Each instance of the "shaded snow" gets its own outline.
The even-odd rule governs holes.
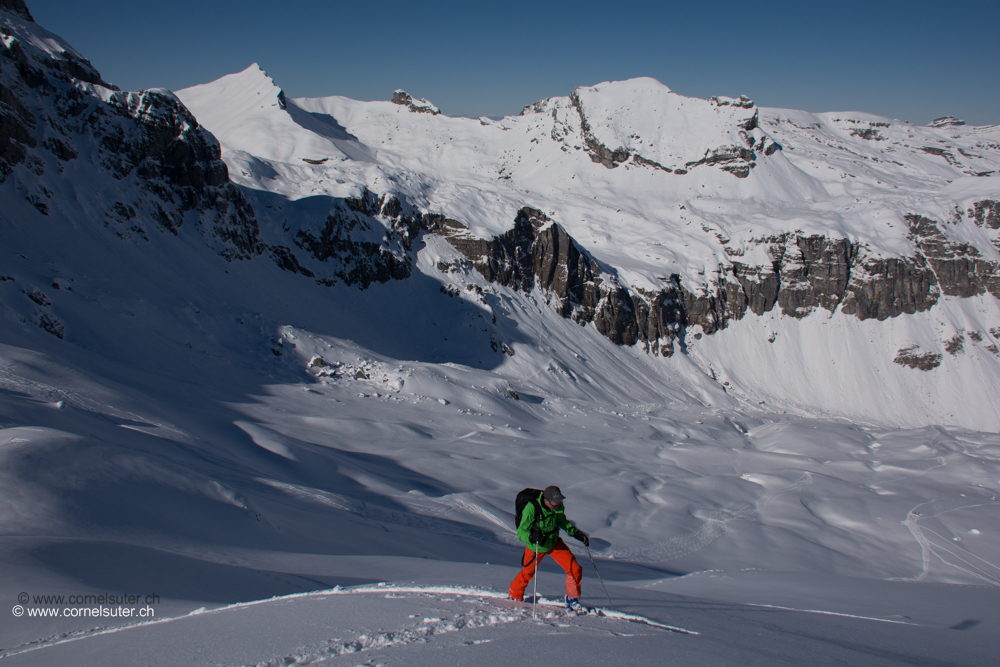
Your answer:
[[[474,272],[442,273],[435,266],[451,252],[439,238],[417,248],[414,277],[366,289],[321,286],[263,260],[223,262],[194,229],[124,241],[102,227],[103,211],[73,193],[114,194],[116,185],[92,178],[81,159],[43,177],[56,195],[44,226],[10,179],[3,187],[0,360],[0,596],[11,607],[20,594],[157,593],[156,622],[133,626],[84,618],[5,617],[0,643],[10,664],[502,664],[536,662],[663,664],[665,654],[678,662],[732,664],[987,664],[996,653],[1000,538],[1000,440],[996,407],[998,363],[988,349],[1000,320],[995,299],[946,300],[927,313],[874,323],[820,311],[802,320],[748,317],[717,334],[686,340],[686,351],[666,360],[612,344],[595,330],[558,317],[541,293],[525,294],[488,284]],[[278,87],[257,67],[177,95],[220,140],[232,177],[258,203],[356,195],[365,187],[459,219],[484,238],[508,229],[521,205],[536,205],[554,217],[596,257],[639,286],[654,286],[673,271],[694,283],[724,255],[716,232],[736,247],[762,235],[797,229],[851,236],[888,255],[910,248],[898,216],[909,209],[939,215],[997,191],[994,178],[980,178],[913,146],[944,141],[972,149],[986,136],[975,128],[877,128],[905,159],[893,167],[849,132],[857,123],[890,122],[865,115],[761,110],[762,132],[783,144],[745,179],[702,166],[683,176],[628,164],[609,170],[585,156],[567,98],[547,100],[543,110],[490,123],[413,113],[393,103],[329,98],[280,102]],[[560,610],[564,574],[548,562],[540,569],[538,610],[501,599],[522,555],[511,524],[518,489],[560,484],[570,518],[592,536],[590,553],[569,539],[585,571],[584,602],[602,610],[577,618]],[[944,353],[942,366],[926,373],[891,362],[904,343]],[[633,108],[653,83],[608,84],[607,108]],[[638,115],[605,137],[653,141]],[[33,324],[41,307],[67,322],[61,339]],[[665,88],[647,102],[660,111],[677,101]],[[945,353],[943,343],[961,333],[963,354]],[[510,346],[513,357],[489,347],[493,334]],[[592,554],[613,600],[607,601],[588,555]],[[996,158],[983,156],[965,167],[990,167]]]

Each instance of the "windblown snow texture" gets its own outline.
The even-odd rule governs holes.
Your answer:
[[[927,128],[857,112],[818,114],[756,107],[748,97],[687,98],[650,79],[602,83],[530,104],[519,117],[458,119],[401,90],[386,102],[288,98],[258,66],[188,90],[118,91],[75,49],[34,22],[22,0],[0,0],[0,518],[1,600],[32,594],[155,593],[162,599],[154,622],[127,628],[83,618],[10,617],[0,632],[4,655],[27,664],[73,663],[410,664],[494,664],[552,653],[578,661],[628,654],[634,664],[661,664],[664,653],[795,665],[821,653],[834,662],[981,664],[996,652],[1000,449],[1000,287],[1000,130],[941,119]],[[584,550],[584,603],[604,610],[572,619],[545,603],[539,616],[501,600],[522,552],[510,525],[518,489],[559,484],[621,614],[609,614]],[[538,578],[544,600],[561,600],[563,575],[544,566]]]

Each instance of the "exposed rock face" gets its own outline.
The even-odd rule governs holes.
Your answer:
[[[0,0],[0,11],[4,11],[13,13],[19,16],[23,19],[30,22],[34,22],[34,20],[23,0]]]
[[[884,141],[887,139],[875,128],[870,127],[868,128],[850,128],[849,131],[852,136],[871,141]]]
[[[734,261],[732,264],[734,277],[739,284],[746,298],[744,302],[746,308],[759,316],[771,310],[777,301],[781,284],[780,271],[780,263],[776,262],[769,266],[750,266]],[[745,313],[745,309],[739,309],[739,298],[727,300],[733,304],[732,308],[733,316],[739,320]]]
[[[254,213],[237,187],[230,183],[218,142],[200,127],[192,115],[167,91],[120,92],[105,81],[87,60],[55,42],[40,43],[32,37],[33,26],[13,19],[2,29],[6,38],[0,44],[0,182],[15,176],[18,188],[40,213],[49,215],[52,193],[44,178],[47,166],[61,173],[63,166],[86,154],[97,176],[113,179],[122,200],[82,202],[106,211],[105,224],[123,238],[147,238],[143,220],[152,221],[175,234],[186,221],[199,223],[209,243],[226,259],[247,258],[264,252]],[[6,0],[2,8],[29,22],[31,17],[21,0]],[[93,87],[104,87],[103,99]]]
[[[897,355],[894,359],[895,363],[922,371],[929,371],[941,365],[942,354],[927,352],[922,352],[918,346],[914,345],[906,348],[902,348],[897,351]]]
[[[990,200],[982,200],[974,204],[973,208],[969,209],[968,213],[969,217],[973,218],[978,226],[982,227],[984,226],[994,230],[1000,229],[1000,201]]]
[[[341,283],[367,289],[372,283],[406,279],[411,276],[413,263],[412,252],[413,242],[424,229],[425,217],[403,205],[398,199],[390,195],[377,195],[365,188],[357,197],[330,198],[330,208],[320,214],[307,202],[299,209],[293,201],[283,203],[289,210],[275,218],[269,209],[278,208],[265,204],[262,215],[274,227],[282,227],[294,247],[275,245],[266,248],[277,265],[284,270],[315,279],[319,284],[330,286]],[[427,216],[432,219],[440,216]]]
[[[371,228],[364,218],[347,214],[329,215],[324,228],[316,234],[300,230],[295,241],[297,245],[322,263],[335,258],[333,274],[349,285],[358,284],[365,289],[375,281],[383,283],[391,279],[405,279],[411,275],[411,265],[407,257],[394,254],[391,250],[377,241],[355,240],[351,235],[356,229],[370,232]],[[308,273],[302,268],[299,272]],[[327,285],[332,282],[327,278]]]
[[[457,221],[437,216],[424,216],[425,228],[432,233],[440,234],[469,259],[474,267],[488,280],[528,293],[536,288],[543,291],[557,312],[582,324],[592,322],[601,333],[617,344],[632,345],[639,341],[648,343],[653,350],[668,356],[673,353],[673,341],[683,323],[683,300],[686,294],[677,282],[669,289],[657,294],[634,294],[620,284],[615,275],[601,272],[598,263],[584,252],[562,227],[537,210],[525,207],[518,213],[513,229],[488,241],[470,235],[466,227]]]
[[[402,106],[406,106],[411,112],[422,113],[429,113],[433,115],[440,115],[440,110],[426,99],[414,99],[409,94],[402,90],[396,90],[393,95],[392,102]]]
[[[383,283],[393,279],[401,280],[410,277],[412,270],[412,262],[408,253],[419,227],[419,220],[400,215],[401,208],[397,199],[387,196],[378,197],[366,190],[359,197],[345,199],[339,209],[328,215],[322,228],[318,230],[298,229],[294,243],[320,262],[329,263],[324,268],[328,275],[318,279],[321,284],[333,285],[339,280],[349,285],[359,285],[363,290],[375,282]],[[302,273],[311,277],[320,270],[313,272],[301,267],[296,268],[290,262],[299,263],[289,252],[289,259],[278,263],[284,268]],[[389,231],[383,235],[378,231],[383,227],[373,218],[380,217],[390,220]]]
[[[922,257],[911,258],[865,258],[852,268],[851,281],[841,309],[843,313],[855,315],[861,319],[874,319],[883,320],[903,314],[910,314],[930,309],[938,301],[940,290],[933,274]]]
[[[915,242],[933,270],[942,292],[947,295],[967,298],[988,292],[1000,299],[1000,263],[985,261],[978,249],[967,243],[954,243],[949,241],[934,221],[922,216],[913,214],[905,216],[911,231],[910,238]]]
[[[229,183],[228,171],[221,157],[220,145],[211,135],[201,130],[193,117],[172,95],[155,90],[112,94],[106,107],[96,107],[88,122],[100,137],[100,153],[103,166],[120,180],[136,174],[145,189],[157,196],[151,203],[156,221],[175,234],[184,221],[185,213],[192,210],[218,212],[214,219],[216,235],[230,246],[222,253],[229,258],[246,258],[263,252],[256,221],[241,192]]]
[[[428,230],[442,235],[471,261],[477,270],[488,280],[528,293],[536,287],[550,295],[550,302],[561,315],[585,322],[592,321],[600,298],[602,281],[597,263],[584,254],[562,227],[554,223],[540,211],[525,207],[517,214],[513,229],[488,241],[468,235],[464,226],[456,221],[435,216],[425,216],[425,225]]]
[[[748,109],[754,108],[755,104],[750,98],[745,95],[740,95],[739,99],[730,98],[723,96],[712,96],[708,98],[709,102],[717,106],[733,106]],[[745,128],[749,130],[753,128]]]
[[[940,127],[962,126],[966,124],[965,121],[949,115],[932,120],[928,125],[929,127],[942,128]]]
[[[776,263],[780,268],[780,291],[778,302],[784,314],[796,317],[806,316],[818,306],[832,312],[844,297],[850,278],[850,270],[854,260],[855,248],[845,239],[832,240],[822,236],[796,237],[786,238],[784,245],[773,246],[772,253]]]
[[[689,162],[684,165],[689,169],[703,165],[717,165],[722,169],[731,173],[739,178],[746,178],[749,174],[751,169],[756,166],[755,160],[756,156],[754,152],[746,147],[735,145],[721,147],[708,151],[704,157],[699,160]]]
[[[570,95],[570,100],[580,116],[581,132],[588,153],[594,162],[602,164],[608,168],[614,168],[629,159],[630,154],[624,147],[619,147],[613,150],[604,145],[596,139],[585,113],[578,94],[575,90]]]
[[[601,272],[597,263],[557,224],[535,209],[521,209],[512,230],[489,241],[472,236],[462,223],[439,216],[424,216],[424,228],[447,238],[486,279],[524,292],[537,288],[547,293],[556,311],[581,323],[593,322],[598,331],[617,344],[630,345],[639,343],[655,354],[670,356],[688,328],[699,327],[703,334],[713,334],[750,311],[760,315],[780,306],[782,314],[800,319],[818,308],[854,315],[861,319],[883,319],[930,309],[942,295],[972,296],[989,291],[1000,299],[1000,266],[984,260],[971,245],[950,243],[932,220],[916,215],[906,216],[918,254],[911,257],[873,257],[866,248],[844,239],[788,234],[761,239],[773,261],[770,265],[756,266],[734,261],[719,268],[718,277],[706,286],[687,288],[675,274],[659,292],[629,289],[610,271]],[[901,350],[897,363],[926,370],[937,365],[932,357]],[[990,205],[980,207],[984,221]]]

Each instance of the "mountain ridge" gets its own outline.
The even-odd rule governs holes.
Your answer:
[[[97,150],[76,146],[83,125],[58,133],[33,127],[15,107],[3,111],[10,137],[5,146],[20,198],[42,212],[69,199],[58,191],[68,180],[45,174],[51,154],[70,166],[83,164],[74,154],[91,154],[113,182],[135,181],[141,193],[102,204],[102,194],[90,200],[91,217],[126,241],[143,243],[153,227],[173,235],[193,221],[214,251],[230,262],[265,257],[278,268],[324,286],[381,284],[414,277],[428,235],[442,236],[469,264],[442,262],[447,271],[433,277],[451,292],[470,270],[495,285],[528,295],[537,288],[558,314],[594,328],[611,342],[665,357],[690,350],[744,318],[840,316],[887,322],[903,316],[930,312],[942,333],[914,335],[877,354],[890,361],[923,355],[945,360],[954,357],[947,349],[956,335],[986,355],[983,374],[993,377],[1000,244],[995,179],[986,175],[1000,151],[977,127],[919,128],[862,113],[817,114],[757,108],[748,97],[684,98],[652,79],[599,84],[529,105],[521,115],[492,122],[413,112],[406,104],[327,98],[290,100],[259,66],[183,91],[122,93],[106,86],[92,68],[75,80],[62,62],[86,62],[67,45],[8,30],[6,59],[16,61],[18,48],[31,56],[8,89],[27,94],[29,81],[57,74],[67,97],[138,125],[99,130]],[[949,298],[981,299],[964,314],[933,315],[935,305]],[[73,329],[51,312],[17,316],[71,336]],[[487,336],[492,349],[517,348],[496,329]],[[918,373],[936,373],[940,365],[917,364]],[[53,115],[75,117],[69,105]]]
[[[921,128],[860,112],[820,114],[757,107],[749,98],[681,99],[656,81],[607,82],[554,97],[500,120],[451,118],[418,100],[289,99],[258,65],[186,91],[117,91],[71,46],[0,2],[0,295],[0,592],[29,612],[0,627],[0,644],[30,661],[101,664],[169,659],[264,664],[313,659],[356,664],[358,653],[439,664],[442,646],[460,663],[488,664],[541,628],[501,599],[524,551],[511,525],[517,489],[558,484],[567,496],[567,515],[591,537],[579,560],[592,556],[615,603],[663,626],[693,628],[692,655],[743,658],[752,651],[813,657],[834,641],[850,660],[983,662],[995,644],[987,611],[996,609],[1000,539],[1000,304],[995,293],[1000,219],[995,128]],[[156,591],[155,622],[126,626],[119,615],[96,629],[91,617],[32,617],[35,596],[146,594]],[[613,619],[594,613],[591,631],[568,626],[581,660],[636,648],[608,634]],[[683,637],[650,627],[641,661],[660,664],[665,644]],[[562,594],[564,576],[542,567],[537,591]],[[361,595],[370,619],[397,618],[375,636],[355,612]],[[252,647],[236,619],[266,611]],[[304,635],[318,611],[345,619],[331,641],[329,618]],[[748,613],[775,627],[769,640],[746,628]],[[599,605],[603,589],[587,574],[583,594]],[[501,636],[486,626],[498,613],[510,620]],[[402,589],[368,584],[417,581]]]

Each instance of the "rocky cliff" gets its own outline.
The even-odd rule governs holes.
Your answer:
[[[985,260],[973,245],[950,242],[934,220],[914,214],[905,215],[917,253],[908,257],[875,257],[866,247],[841,238],[787,234],[760,240],[773,261],[766,265],[748,265],[735,260],[719,266],[716,278],[705,285],[686,285],[674,274],[660,291],[639,290],[623,284],[611,268],[602,272],[599,266],[563,228],[536,209],[522,208],[509,232],[489,240],[474,238],[462,223],[439,216],[422,217],[424,229],[443,236],[470,260],[477,271],[490,281],[525,292],[538,288],[558,313],[584,324],[592,322],[605,337],[620,345],[641,344],[652,353],[670,357],[678,344],[683,345],[689,328],[696,337],[717,332],[750,311],[760,316],[777,306],[784,315],[801,319],[818,309],[837,310],[863,319],[884,319],[931,309],[942,294],[967,298],[987,292],[1000,299],[1000,265]],[[978,202],[968,215],[978,224],[995,224],[995,201]]]
[[[122,239],[147,239],[149,223],[175,234],[187,222],[199,224],[209,243],[226,259],[248,258],[265,251],[253,211],[238,188],[229,182],[227,167],[221,159],[220,145],[168,91],[122,92],[104,80],[89,61],[35,24],[21,0],[5,0],[2,10],[9,12],[0,29],[3,39],[0,45],[0,183],[10,180],[14,189],[42,215],[49,215],[51,207],[70,204],[53,198],[64,170],[85,171],[91,184],[72,206],[92,211]],[[98,190],[117,192],[116,200],[96,195]]]
[[[267,254],[280,267],[330,285],[342,282],[366,287],[372,283],[409,277],[412,263],[408,254],[419,222],[403,212],[398,200],[365,192],[360,197],[334,199],[324,216],[298,215],[288,233],[270,244],[263,242],[257,214],[241,188],[232,183],[218,142],[171,92],[164,90],[123,92],[104,80],[90,62],[47,32],[48,47],[32,36],[45,31],[31,22],[31,16],[22,0],[4,0],[0,7],[9,17],[0,27],[0,181],[6,182],[41,215],[48,216],[52,206],[65,206],[51,180],[68,169],[85,172],[92,183],[80,203],[121,240],[149,240],[153,227],[177,236],[185,226],[193,226],[225,260],[239,260]]]
[[[424,232],[445,237],[486,280],[526,293],[538,291],[561,316],[590,325],[616,344],[640,346],[668,357],[691,336],[711,335],[751,313],[762,315],[778,308],[782,315],[801,319],[819,310],[878,320],[929,310],[944,296],[967,298],[989,293],[1000,299],[1000,270],[990,245],[969,238],[983,238],[1000,250],[1000,202],[986,197],[958,208],[948,221],[919,210],[893,212],[909,233],[891,252],[849,235],[795,232],[796,226],[766,225],[768,232],[734,244],[721,236],[704,271],[681,271],[688,244],[654,243],[673,254],[672,268],[656,275],[655,287],[629,285],[614,266],[599,262],[556,220],[533,207],[521,207],[508,230],[485,239],[472,233],[466,223],[414,205],[423,195],[390,189],[378,194],[361,185],[356,196],[317,194],[325,182],[345,183],[338,161],[319,151],[326,143],[310,143],[309,157],[294,157],[295,168],[315,183],[294,197],[231,183],[219,143],[172,93],[160,89],[125,93],[104,81],[92,64],[71,48],[36,26],[22,0],[1,0],[0,51],[0,186],[42,215],[81,203],[57,194],[65,170],[104,180],[81,196],[103,225],[124,240],[149,240],[151,227],[174,235],[195,227],[227,261],[268,256],[280,267],[325,285],[369,285],[410,278],[414,264],[414,241]],[[528,106],[520,119],[528,152],[513,159],[514,148],[502,149],[498,181],[510,180],[506,168],[577,158],[600,179],[613,173],[616,187],[599,190],[610,199],[629,184],[623,174],[638,168],[664,188],[687,188],[686,203],[703,199],[697,176],[719,168],[742,180],[723,179],[729,188],[756,184],[749,174],[786,164],[778,145],[761,127],[762,114],[748,97],[688,99],[651,80],[603,83]],[[846,150],[838,141],[904,145],[887,122],[832,118],[824,136],[819,125],[764,118],[775,132],[787,125],[803,137],[831,149]],[[395,134],[397,144],[432,130],[447,138],[469,129],[441,115],[430,103],[396,90],[392,102],[415,113],[398,114],[397,123],[420,123],[420,131]],[[914,147],[923,159],[962,155],[964,173],[978,174],[990,161],[973,150]],[[683,228],[692,221],[656,210],[647,216],[657,222],[635,238]],[[309,112],[344,145],[364,147],[360,139],[323,112]],[[622,210],[585,191],[587,210],[609,215],[603,230],[615,230]],[[504,121],[499,128],[475,124],[493,142],[519,125]],[[572,188],[578,172],[569,171],[559,187]],[[267,181],[288,166],[274,160]],[[287,113],[287,103],[280,91],[275,102],[280,113]],[[986,155],[995,145],[981,141],[972,147]],[[849,185],[855,174],[828,169]],[[376,153],[344,148],[359,159]],[[411,181],[393,172],[385,182]],[[522,196],[503,190],[501,200]],[[498,165],[490,163],[476,173],[487,173]],[[885,165],[884,155],[868,161]]]
[[[15,14],[25,20],[31,22],[35,21],[23,0],[0,0],[0,11],[5,11]]]

